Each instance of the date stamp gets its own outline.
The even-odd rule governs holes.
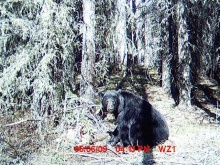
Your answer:
[[[94,145],[88,146],[84,146],[80,145],[78,146],[74,146],[73,149],[75,152],[86,152],[90,153],[88,152],[93,153],[98,153],[103,152],[103,153],[107,152],[107,146],[92,146]]]
[[[92,146],[87,146],[77,145],[79,146],[74,146],[73,149],[75,152],[79,152],[94,153],[106,153],[108,149],[109,148],[105,145],[106,146],[98,146],[90,145]],[[115,152],[119,153],[138,152],[143,152],[147,153],[151,152],[151,150],[150,146],[126,146],[128,147],[120,146],[115,146]],[[168,146],[170,145],[165,146],[159,145],[157,148],[159,152],[176,152],[176,146]]]

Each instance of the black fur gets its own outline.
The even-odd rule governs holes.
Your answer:
[[[148,145],[152,147],[166,140],[169,136],[169,130],[166,122],[164,118],[150,103],[143,99],[137,96],[130,92],[122,90],[114,91],[116,90],[111,90],[102,95],[102,110],[100,114],[104,119],[107,115],[107,113],[113,113],[116,119],[117,125],[116,129],[112,132],[109,133],[111,137],[108,143],[115,147],[119,141],[121,146],[126,146],[130,145],[135,146],[146,146]]]

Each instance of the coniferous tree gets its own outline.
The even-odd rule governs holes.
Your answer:
[[[182,0],[177,3],[177,9],[178,37],[178,79],[179,99],[179,104],[181,105],[185,105],[188,107],[192,106],[191,105],[191,91],[192,85],[190,80],[190,76],[191,70],[190,71],[191,55],[189,49],[189,31],[187,21],[188,16],[187,9],[187,1],[184,1]]]
[[[126,0],[120,0],[122,1],[117,1],[116,8],[116,12],[117,10],[115,17],[116,15],[115,21],[116,25],[115,36],[115,47],[116,51],[118,54],[119,60],[122,65],[127,66],[127,51],[128,53],[127,46],[127,30],[126,21],[127,16],[126,7]]]
[[[82,55],[81,74],[80,91],[80,95],[92,100],[93,100],[94,96],[94,91],[93,87],[94,87],[93,83],[94,79],[94,75],[95,55],[95,6],[94,1],[90,0],[83,0],[83,19],[84,23],[83,28],[83,36],[82,51]]]

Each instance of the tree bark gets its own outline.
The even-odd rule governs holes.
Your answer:
[[[142,15],[143,14],[142,10],[143,6],[142,4],[142,0],[136,0],[136,9],[137,7],[135,15],[136,23],[136,40],[137,44],[138,62],[139,65],[144,65],[145,46],[145,36],[146,34],[144,33],[149,33],[149,31],[143,31],[145,30],[144,25],[145,27],[145,21]],[[148,24],[147,26],[149,26]]]
[[[201,68],[201,73],[200,77],[205,77],[206,80],[207,76],[210,78],[213,78],[214,76],[214,71],[216,66],[217,60],[216,50],[215,45],[215,40],[216,34],[218,30],[219,26],[218,27],[219,17],[219,11],[217,10],[217,6],[215,2],[206,2],[203,7],[202,11],[203,11],[202,15],[203,17],[201,18],[205,18],[204,23],[202,29],[202,33],[203,33],[202,37],[203,47],[201,60],[201,64],[202,70]]]
[[[93,87],[94,74],[95,56],[95,6],[94,1],[90,0],[83,0],[83,19],[84,23],[83,28],[83,34],[82,53],[81,73],[80,91],[80,95],[88,99],[94,100],[94,92],[95,94]]]
[[[182,105],[189,107],[191,107],[191,88],[190,73],[190,69],[191,57],[189,49],[189,38],[187,20],[187,10],[185,5],[186,1],[182,0],[178,2],[177,7],[177,11],[178,31],[178,68],[178,78],[179,98],[179,104]]]
[[[116,19],[116,41],[115,46],[117,51],[119,55],[119,60],[123,65],[127,66],[127,37],[126,14],[126,0],[121,0],[117,2],[117,11],[119,12],[115,14],[117,14]]]
[[[171,65],[172,49],[173,43],[172,22],[173,22],[170,10],[171,10],[171,5],[172,5],[170,1],[167,1],[166,4],[166,8],[164,14],[166,15],[162,16],[165,17],[164,20],[161,21],[161,33],[160,37],[161,37],[160,41],[161,49],[161,75],[162,73],[161,80],[161,85],[164,91],[165,91],[169,94],[171,94]],[[166,12],[167,14],[165,14]]]

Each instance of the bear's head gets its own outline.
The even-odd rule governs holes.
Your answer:
[[[113,113],[113,112],[118,110],[118,108],[119,104],[120,104],[118,95],[116,91],[109,91],[104,94],[105,93],[99,93],[99,97],[100,95],[102,98],[102,104],[103,110],[104,110],[109,113]]]
[[[99,95],[102,99],[102,112],[100,112],[100,116],[101,114],[102,118],[105,118],[106,117],[108,113],[113,113],[117,119],[117,116],[120,110],[120,108],[123,104],[123,99],[119,93],[119,92],[114,90],[110,90],[105,93],[99,93]]]

